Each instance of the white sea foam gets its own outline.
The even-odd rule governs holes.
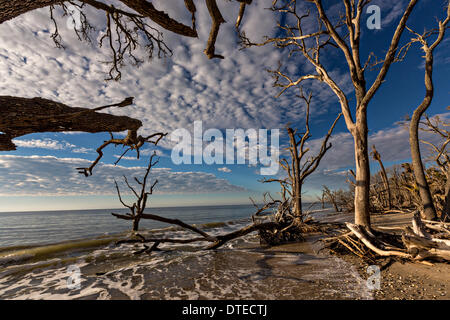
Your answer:
[[[165,251],[148,254],[134,255],[133,252],[142,248],[142,244],[126,244],[116,245],[110,241],[98,242],[97,246],[85,247],[78,245],[76,251],[69,242],[65,247],[56,246],[58,255],[38,248],[32,252],[44,252],[42,259],[37,261],[13,260],[5,254],[2,258],[6,264],[0,267],[0,298],[5,299],[200,299],[250,299],[331,298],[329,297],[368,299],[372,297],[365,283],[353,266],[335,257],[310,255],[301,253],[273,252],[251,249],[259,242],[254,233],[229,242],[217,251],[199,250],[205,247],[206,242],[190,245],[163,243],[158,247]],[[195,236],[192,232],[171,227],[157,230],[146,230],[141,233],[145,236],[152,237],[186,239]],[[240,228],[249,223],[247,219],[236,222],[213,224],[205,228],[211,235],[218,235]],[[70,265],[76,265],[81,271],[81,287],[77,289],[69,289],[67,285],[68,273],[66,268]]]

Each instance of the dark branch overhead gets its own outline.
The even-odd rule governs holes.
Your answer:
[[[16,148],[11,139],[31,133],[48,132],[80,131],[92,133],[103,132],[119,132],[127,130],[136,130],[142,126],[142,121],[125,116],[118,116],[95,112],[101,109],[114,106],[121,107],[132,104],[132,98],[125,99],[123,102],[113,105],[106,106],[94,109],[75,107],[70,107],[64,104],[50,100],[41,98],[27,98],[7,96],[0,96],[0,130],[3,134],[0,135],[0,151],[16,150]]]
[[[83,29],[81,33],[88,31],[90,26],[84,11],[85,4],[104,12],[108,15],[112,15],[116,27],[127,35],[126,30],[131,30],[126,27],[128,23],[145,32],[145,26],[154,31],[156,35],[147,32],[148,39],[151,43],[153,40],[164,53],[171,51],[166,46],[160,35],[161,31],[147,25],[147,22],[151,21],[156,24],[164,30],[170,31],[184,37],[198,38],[196,15],[197,10],[193,0],[184,0],[187,14],[191,15],[192,23],[191,27],[178,21],[179,18],[158,9],[153,5],[151,1],[143,0],[119,0],[126,9],[120,9],[115,7],[107,0],[102,1],[98,0],[80,0],[76,1],[68,0],[0,0],[0,24],[15,18],[25,13],[38,9],[48,7],[53,8],[58,5],[64,9],[65,13],[69,4],[78,7],[82,13],[82,19]],[[216,58],[225,58],[215,52],[215,47],[221,24],[225,22],[215,0],[204,0],[208,9],[211,21],[210,35],[205,48],[204,52],[209,59]],[[235,25],[237,29],[242,23],[246,6],[251,4],[253,0],[236,0],[240,7],[239,13]],[[57,25],[52,13],[52,19],[55,23],[56,35],[58,39]],[[120,17],[125,17],[131,20],[126,23]],[[109,25],[106,29],[111,30],[116,28]],[[77,30],[74,31],[80,36]]]

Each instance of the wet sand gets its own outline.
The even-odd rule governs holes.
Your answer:
[[[309,235],[306,242],[267,247],[260,245],[256,233],[236,240],[215,251],[207,251],[191,247],[162,247],[165,251],[136,256],[131,253],[140,246],[105,246],[80,256],[68,256],[49,265],[36,266],[32,264],[25,268],[19,265],[21,272],[4,271],[0,277],[0,298],[5,299],[207,299],[217,300],[224,299],[278,299],[310,300],[331,299],[450,299],[450,265],[440,263],[430,266],[414,263],[395,262],[381,271],[381,290],[371,290],[367,285],[367,265],[354,255],[333,256],[326,254],[317,254],[322,244],[316,241],[324,235]],[[373,217],[374,225],[399,226],[410,223],[411,215],[394,214]],[[67,268],[68,264],[76,264],[81,270],[82,281],[79,289],[67,289]],[[352,221],[353,214],[327,214],[326,221]]]
[[[374,298],[378,300],[450,300],[450,264],[447,263],[433,262],[433,266],[426,265],[421,263],[403,262],[395,261],[384,268],[381,265],[381,275],[380,290],[373,290]],[[411,225],[412,214],[406,214],[397,213],[393,214],[373,215],[372,220],[373,226],[394,227],[399,227],[407,225]],[[363,262],[356,256],[349,254],[341,257],[346,261],[353,264],[358,270],[362,277],[368,277],[366,272],[368,264]],[[352,215],[348,215],[344,218],[336,215],[334,220],[345,221],[352,221]]]
[[[340,258],[315,253],[318,248],[314,241],[317,237],[310,237],[308,242],[282,245],[274,247],[262,247],[258,242],[257,235],[251,235],[244,239],[240,239],[216,251],[171,249],[146,255],[135,256],[131,254],[124,257],[123,252],[132,252],[131,248],[118,248],[120,255],[116,258],[110,248],[103,249],[88,260],[75,262],[80,267],[82,278],[80,289],[68,289],[66,284],[67,278],[67,263],[57,263],[53,266],[35,269],[10,277],[0,278],[0,299],[160,299],[164,300],[181,299],[209,299],[213,300],[230,299],[240,300],[257,299],[272,300],[286,299],[305,300],[328,299],[372,299],[372,294],[354,266]]]

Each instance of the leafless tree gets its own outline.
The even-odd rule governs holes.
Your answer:
[[[450,124],[446,123],[437,116],[436,116],[431,119],[425,114],[425,121],[421,121],[422,125],[420,129],[438,135],[441,139],[439,144],[433,143],[429,141],[421,140],[421,142],[429,145],[432,150],[432,159],[437,165],[445,179],[443,198],[442,212],[441,217],[450,220],[450,158],[448,148],[449,143],[450,145],[450,131],[446,129]],[[442,188],[442,179],[438,179],[437,184]]]
[[[325,201],[326,201],[332,204],[336,212],[340,212],[343,210],[339,207],[338,200],[338,195],[337,191],[333,191],[328,188],[328,187],[324,185],[322,190]]]
[[[419,141],[419,125],[421,117],[431,104],[434,94],[433,74],[434,56],[434,51],[439,44],[443,41],[448,24],[450,20],[450,0],[447,5],[447,16],[445,20],[439,22],[439,26],[438,30],[427,31],[422,34],[417,33],[408,27],[408,30],[415,36],[408,45],[418,42],[421,46],[421,48],[425,55],[425,83],[426,93],[424,98],[420,105],[415,110],[411,118],[409,130],[409,139],[411,151],[412,162],[414,173],[418,186],[423,208],[423,218],[431,220],[436,218],[436,211],[428,183],[425,174],[421,156]],[[437,33],[437,37],[431,45],[429,43],[429,37]]]
[[[393,34],[384,59],[380,61],[372,61],[374,55],[370,54],[366,61],[362,62],[360,50],[361,34],[361,19],[365,8],[370,1],[364,0],[342,0],[345,11],[340,20],[334,24],[326,11],[322,0],[310,0],[306,1],[288,0],[279,1],[275,0],[272,7],[273,11],[286,17],[278,26],[281,36],[267,39],[262,43],[255,43],[242,34],[242,42],[244,46],[274,44],[277,48],[290,48],[289,57],[300,53],[314,69],[315,73],[307,74],[294,77],[279,69],[274,71],[275,85],[282,88],[280,94],[290,88],[298,85],[308,80],[317,80],[326,84],[338,98],[346,125],[354,140],[356,175],[355,198],[355,224],[370,228],[370,176],[368,146],[367,110],[371,101],[384,81],[391,65],[402,57],[404,50],[399,50],[399,44],[409,18],[418,1],[410,0],[403,12],[402,16]],[[353,117],[348,95],[332,75],[329,69],[322,63],[323,57],[326,53],[325,49],[329,51],[338,50],[344,55],[356,100],[354,110],[355,120]],[[382,65],[375,79],[369,87],[365,76],[367,69],[375,65]],[[300,2],[304,4],[312,4],[307,12],[298,12]],[[315,10],[315,15],[311,14],[311,10]]]
[[[97,149],[98,157],[88,168],[77,168],[78,171],[86,176],[92,175],[92,171],[103,155],[102,149],[111,144],[128,147],[116,163],[116,165],[124,154],[131,150],[135,150],[139,159],[139,149],[146,143],[156,144],[168,133],[155,133],[145,137],[137,135],[137,131],[142,125],[142,121],[124,116],[117,116],[96,112],[113,107],[122,108],[133,104],[133,98],[129,97],[119,103],[107,105],[91,109],[85,108],[72,107],[46,99],[38,98],[25,98],[6,96],[0,96],[0,105],[2,113],[0,121],[0,151],[6,151],[17,150],[12,139],[31,133],[44,132],[63,132],[78,131],[94,133],[108,131],[112,138],[105,142]],[[112,132],[119,132],[128,130],[127,136],[121,140],[113,137]]]
[[[0,118],[0,135],[0,151],[8,151],[17,149],[11,139],[28,134],[38,132],[84,131],[93,133],[102,131],[117,132],[127,130],[135,131],[142,126],[141,121],[123,116],[116,116],[96,112],[101,110],[113,107],[125,107],[133,103],[132,97],[126,99],[120,103],[108,105],[91,109],[86,108],[72,107],[46,99],[36,98],[31,99],[7,96],[0,96],[1,117]]]
[[[146,212],[149,196],[152,195],[158,180],[156,180],[151,183],[149,181],[151,170],[159,161],[155,159],[156,155],[154,152],[150,157],[146,170],[142,179],[134,178],[140,189],[138,190],[130,184],[126,176],[123,177],[125,183],[129,189],[136,198],[136,201],[131,204],[127,204],[123,199],[117,182],[115,180],[115,185],[119,200],[123,206],[127,208],[130,212],[126,214],[111,213],[112,215],[120,219],[132,221],[132,229],[135,233],[136,239],[121,240],[117,244],[126,243],[143,243],[145,248],[137,253],[150,252],[157,249],[158,245],[162,243],[182,243],[205,242],[210,244],[205,249],[214,249],[218,248],[227,242],[255,231],[268,230],[276,229],[280,226],[275,222],[267,222],[259,223],[254,220],[252,224],[238,230],[223,235],[213,236],[205,232],[197,227],[186,223],[178,219],[172,219]],[[175,225],[195,233],[197,237],[186,239],[158,238],[146,238],[137,233],[139,229],[139,224],[142,219],[152,220]],[[149,248],[145,243],[153,242],[153,246]]]
[[[289,138],[289,148],[290,156],[289,160],[285,158],[280,159],[280,164],[286,173],[287,177],[283,179],[266,179],[262,181],[263,183],[276,182],[280,183],[283,194],[287,192],[291,200],[292,212],[296,224],[301,224],[303,219],[302,204],[302,187],[306,178],[316,170],[325,154],[332,146],[328,141],[336,125],[342,114],[339,114],[332,124],[329,130],[323,139],[318,153],[307,158],[307,155],[310,149],[306,145],[307,141],[312,137],[309,124],[310,118],[310,108],[312,97],[312,93],[305,95],[302,88],[300,86],[300,93],[299,97],[304,101],[306,107],[305,126],[305,132],[299,133],[297,129],[287,127],[287,131]]]
[[[122,199],[119,187],[116,180],[115,185],[118,196],[121,204],[130,210],[129,214],[124,215],[112,213],[115,217],[127,220],[132,220],[133,222],[132,231],[138,231],[139,225],[140,220],[141,220],[148,201],[148,196],[153,194],[154,188],[158,182],[156,179],[150,186],[147,191],[147,181],[151,170],[160,160],[154,160],[155,155],[157,154],[153,153],[150,158],[147,168],[142,181],[135,177],[134,180],[140,185],[141,189],[139,192],[129,183],[126,176],[123,177],[126,184],[129,189],[133,193],[137,200],[131,205],[126,204]]]
[[[385,191],[387,194],[387,206],[389,210],[392,208],[392,198],[391,191],[388,179],[385,168],[382,161],[381,162],[381,157],[379,153],[376,149],[375,145],[372,145],[372,157],[379,163],[380,167],[380,174],[382,178],[384,185]]]

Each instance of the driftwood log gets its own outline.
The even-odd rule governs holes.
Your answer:
[[[414,261],[433,260],[450,262],[450,233],[448,229],[449,224],[429,221],[425,223],[421,220],[419,212],[415,212],[412,221],[412,228],[408,226],[401,228],[391,228],[392,233],[385,231],[373,230],[369,230],[359,225],[348,223],[345,224],[355,238],[359,241],[358,245],[354,243],[354,239],[349,238],[349,233],[326,240],[336,241],[352,252],[362,257],[367,253],[360,250],[360,242],[376,256],[387,257],[397,257]],[[397,233],[401,230],[401,234]]]
[[[140,243],[144,244],[144,248],[134,253],[136,254],[145,253],[149,253],[158,249],[157,247],[161,243],[186,244],[197,242],[209,242],[210,244],[204,248],[210,250],[217,249],[230,241],[256,231],[280,228],[278,224],[274,222],[256,223],[246,226],[238,230],[218,236],[213,236],[191,225],[189,225],[179,220],[168,219],[154,215],[147,215],[142,219],[150,219],[175,224],[201,235],[200,237],[195,237],[186,239],[162,238],[146,238],[139,234],[135,234],[136,239],[126,239],[116,242],[117,245],[128,243]],[[154,243],[150,249],[145,243]]]

